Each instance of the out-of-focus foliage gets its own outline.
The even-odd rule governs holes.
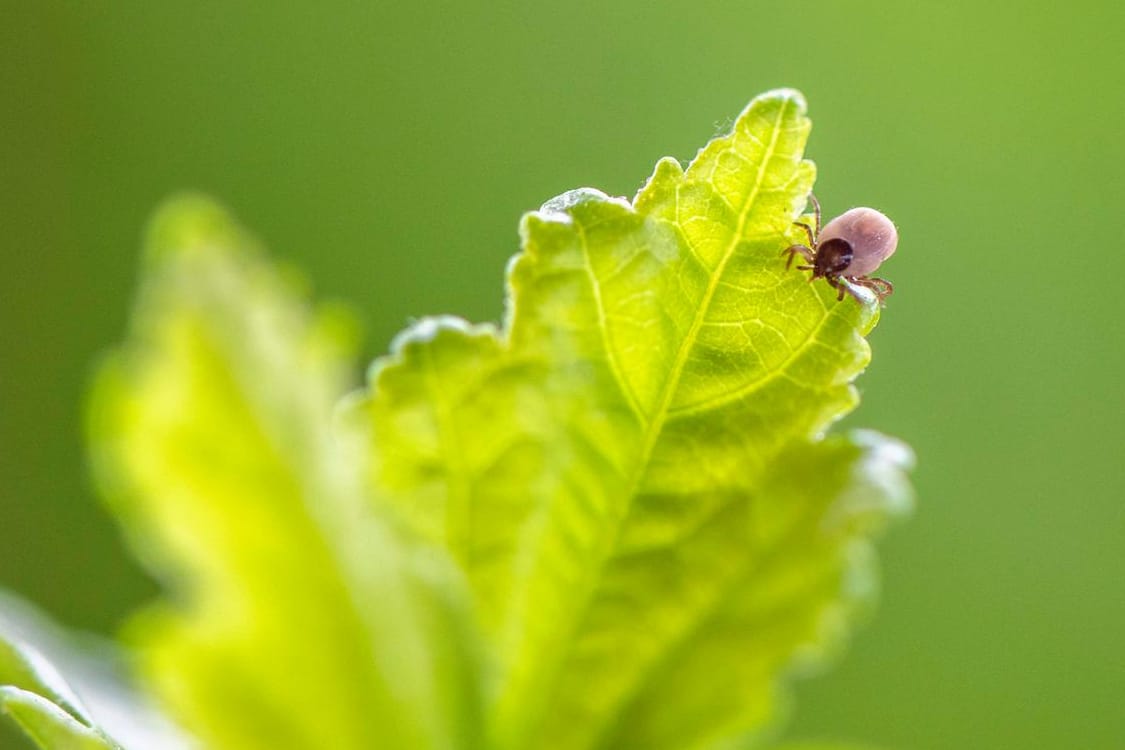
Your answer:
[[[777,696],[791,672],[820,664],[840,643],[873,590],[871,539],[889,517],[908,508],[910,452],[898,442],[867,431],[824,437],[824,431],[858,402],[851,382],[870,360],[864,337],[879,316],[875,300],[836,302],[834,290],[787,269],[780,251],[800,235],[794,226],[812,187],[815,167],[802,156],[809,125],[800,93],[782,89],[754,99],[726,135],[710,142],[686,169],[666,158],[632,202],[587,189],[566,193],[524,218],[522,252],[509,267],[509,314],[502,330],[447,318],[425,319],[406,331],[373,370],[368,388],[337,405],[350,387],[352,328],[340,310],[309,308],[293,275],[271,267],[246,233],[210,201],[188,196],[169,203],[152,222],[130,340],[101,368],[90,420],[97,475],[139,558],[165,586],[166,598],[134,619],[127,638],[146,687],[201,746],[218,750],[394,747],[441,750],[679,750],[759,746],[783,715]],[[5,706],[45,748],[112,747],[106,737],[12,650]]]
[[[134,623],[132,630],[147,678],[178,718],[210,748],[472,747],[479,733],[479,677],[456,579],[444,572],[439,555],[422,556],[364,507],[359,456],[331,434],[333,406],[346,387],[351,364],[347,321],[331,310],[311,312],[301,303],[292,282],[277,273],[225,214],[204,199],[175,200],[155,218],[148,243],[145,278],[130,343],[105,367],[96,395],[92,422],[96,458],[109,494],[140,555],[168,585],[173,599]]]
[[[118,746],[101,731],[78,719],[56,704],[36,693],[7,685],[0,687],[0,708],[32,739],[44,750],[118,750]]]
[[[8,636],[0,638],[0,711],[10,716],[15,723],[41,747],[47,750],[116,750],[117,746],[96,725],[71,689],[46,660],[33,649]]]
[[[191,750],[192,741],[163,717],[148,698],[132,689],[121,660],[122,652],[100,637],[85,635],[79,638],[61,629],[32,606],[11,596],[0,594],[0,700],[3,710],[42,746],[55,747],[76,743],[80,746],[144,748],[151,747],[163,750]],[[59,670],[66,672],[65,681]]]

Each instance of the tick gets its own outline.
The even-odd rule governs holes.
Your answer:
[[[821,211],[817,199],[811,193],[809,199],[814,209],[815,229],[803,222],[793,222],[805,230],[809,241],[809,245],[793,244],[782,252],[788,254],[787,269],[791,267],[794,257],[800,254],[808,264],[797,266],[798,270],[812,270],[810,282],[822,277],[834,288],[838,290],[837,301],[842,300],[846,291],[858,301],[864,302],[854,287],[870,288],[881,304],[893,291],[893,285],[888,280],[868,276],[895,252],[898,239],[897,231],[890,219],[876,209],[864,207],[850,209],[821,227]]]

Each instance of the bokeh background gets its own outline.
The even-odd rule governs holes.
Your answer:
[[[818,194],[830,214],[859,203],[881,207],[901,225],[900,251],[884,270],[898,287],[872,340],[875,361],[860,381],[864,405],[850,420],[908,439],[919,455],[917,514],[883,544],[884,602],[836,670],[797,688],[793,734],[866,740],[894,748],[1124,748],[1125,744],[1125,255],[1117,221],[1125,191],[1125,11],[1119,2],[649,2],[359,2],[281,3],[124,0],[76,3],[0,0],[0,561],[0,583],[36,601],[69,626],[108,633],[155,589],[130,561],[86,477],[81,434],[83,400],[93,361],[122,335],[135,279],[139,235],[149,212],[170,191],[203,188],[226,202],[279,256],[306,269],[320,295],[351,300],[365,323],[372,357],[414,315],[451,312],[480,320],[501,315],[503,263],[516,249],[518,216],[563,190],[587,184],[631,197],[662,154],[688,159],[759,91],[786,84],[805,91],[815,125],[809,153],[819,164]],[[5,733],[0,746],[24,747]]]

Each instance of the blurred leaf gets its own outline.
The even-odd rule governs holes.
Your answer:
[[[666,158],[633,202],[584,188],[556,198],[522,222],[523,250],[511,266],[509,317],[502,331],[446,318],[424,320],[397,340],[391,356],[373,367],[369,395],[351,415],[370,427],[371,473],[378,492],[418,534],[443,544],[464,569],[501,667],[494,709],[502,748],[644,748],[648,750],[727,747],[754,733],[775,716],[777,679],[793,668],[817,663],[838,641],[874,586],[869,539],[887,517],[910,503],[903,472],[912,459],[903,445],[870,433],[822,439],[822,432],[858,402],[851,382],[870,359],[865,335],[879,315],[875,303],[837,302],[831,289],[786,268],[780,251],[801,236],[793,225],[814,181],[814,166],[801,158],[809,126],[801,96],[787,89],[758,97],[738,119],[731,134],[709,143],[687,169]]]
[[[49,700],[85,726],[96,728],[124,747],[151,750],[185,750],[194,746],[192,741],[155,710],[146,696],[135,691],[125,678],[121,651],[97,636],[67,632],[25,601],[7,592],[0,591],[0,685],[9,685],[29,691]],[[65,681],[56,667],[65,671]]]
[[[79,721],[72,715],[53,702],[33,692],[9,686],[0,686],[0,708],[12,718],[37,745],[45,750],[115,750],[119,747],[113,743],[102,733]]]
[[[300,301],[295,278],[281,276],[261,258],[254,244],[221,210],[203,199],[187,197],[171,203],[156,217],[150,233],[143,288],[130,342],[103,368],[92,409],[93,445],[101,480],[139,555],[167,585],[171,598],[133,622],[131,634],[141,653],[143,672],[170,710],[211,749],[360,748],[473,748],[481,743],[476,654],[455,568],[373,515],[358,482],[357,454],[331,435],[331,408],[348,383],[353,340],[348,319],[337,311],[312,312]]]
[[[52,702],[75,718],[89,724],[90,720],[77,697],[52,665],[35,650],[0,633],[0,685],[9,686],[36,693]]]
[[[17,725],[44,750],[96,749],[113,750],[119,746],[112,742],[104,732],[97,728],[78,698],[52,665],[38,651],[6,634],[0,634],[0,711],[10,716]]]

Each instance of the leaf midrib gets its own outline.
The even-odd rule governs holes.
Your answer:
[[[763,153],[753,188],[743,205],[731,240],[711,276],[690,328],[683,339],[664,385],[658,407],[646,430],[641,455],[629,484],[626,507],[620,517],[622,519],[628,515],[632,501],[636,496],[671,410],[671,405],[679,386],[688,357],[695,346],[699,332],[709,312],[713,298],[725,273],[725,269],[743,239],[746,223],[760,193],[765,174],[775,152],[780,133],[780,125],[792,101],[785,99],[773,124],[770,141]],[[620,530],[620,522],[614,536],[615,543]]]
[[[562,670],[576,642],[574,637],[589,614],[598,581],[612,552],[618,545],[622,528],[647,471],[667,418],[688,358],[729,262],[742,241],[747,221],[760,193],[766,172],[775,152],[781,131],[780,125],[792,104],[791,100],[785,99],[774,121],[769,144],[763,152],[753,187],[743,205],[731,240],[711,275],[691,326],[682,341],[664,384],[658,406],[651,419],[645,422],[644,441],[634,470],[629,480],[620,511],[613,516],[612,532],[604,536],[605,542],[601,547],[581,586],[581,602],[560,648],[554,652],[559,655],[552,660],[552,671],[538,705],[547,705],[546,697],[555,693]],[[619,380],[619,387],[624,391],[627,385]],[[533,719],[537,723],[542,721],[541,714]],[[607,349],[607,357],[613,357]],[[680,185],[676,186],[677,197]]]

